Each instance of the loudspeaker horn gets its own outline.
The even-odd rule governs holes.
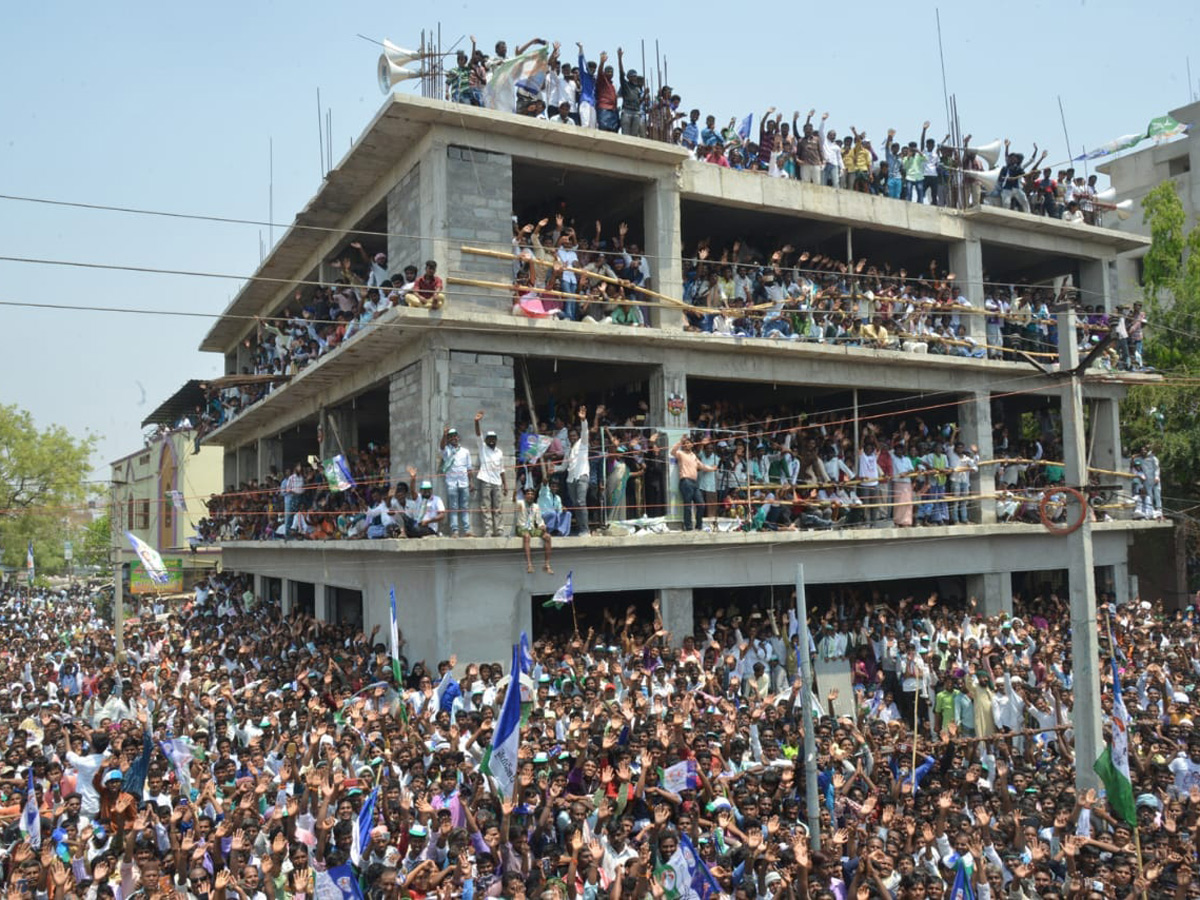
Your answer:
[[[417,70],[406,69],[392,63],[386,55],[380,55],[377,74],[381,93],[388,94],[394,85],[402,81],[421,77],[421,71]]]
[[[969,173],[971,178],[980,183],[985,191],[991,191],[995,189],[1001,170],[1000,168],[994,168],[989,170],[981,172],[973,172]]]
[[[987,162],[990,167],[995,167],[998,160],[1003,149],[1003,143],[999,140],[994,141],[975,148],[967,148],[973,149],[976,154]]]
[[[1114,205],[1113,208],[1117,213],[1119,220],[1126,220],[1132,215],[1133,207],[1133,203],[1132,199],[1127,199]]]
[[[409,50],[395,45],[385,39],[382,43],[384,50],[384,54],[395,66],[404,66],[411,62],[421,58],[421,54],[417,51]]]
[[[1095,201],[1103,203],[1116,203],[1117,192],[1115,187],[1110,187],[1098,192],[1095,196]]]

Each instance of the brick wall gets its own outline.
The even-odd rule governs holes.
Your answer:
[[[481,409],[486,413],[481,426],[484,432],[490,428],[498,433],[498,445],[505,453],[505,465],[511,467],[513,458],[513,426],[515,415],[515,389],[513,359],[509,356],[460,352],[450,352],[450,365],[448,413],[447,422],[459,430],[463,443],[471,450],[473,461],[478,466],[478,444],[474,435],[474,414]],[[509,534],[512,526],[512,501],[505,501],[506,514],[502,524],[503,534]],[[472,530],[475,535],[482,535],[482,524],[477,511],[472,513]],[[505,474],[510,493],[514,484],[511,469]],[[472,507],[478,507],[478,497],[473,492]]]
[[[512,181],[512,161],[509,155],[450,145],[447,149],[447,233],[449,242],[446,254],[446,270],[453,274],[490,281],[509,282],[511,278],[511,265],[503,261],[462,253],[459,249],[463,244],[507,252],[511,249]],[[465,293],[457,302],[507,311],[511,301],[508,293],[477,288],[457,288]]]
[[[390,191],[387,198],[388,246],[389,273],[400,274],[404,267],[410,264],[422,269],[424,260],[420,259],[420,240],[406,235],[416,235],[421,232],[420,213],[420,164],[414,166]]]
[[[413,465],[422,470],[422,464],[428,457],[428,452],[422,453],[426,432],[425,413],[428,407],[422,395],[422,362],[417,362],[393,374],[389,383],[389,420],[390,472],[393,483],[399,480],[407,480],[406,466]]]

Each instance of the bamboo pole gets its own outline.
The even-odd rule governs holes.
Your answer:
[[[563,266],[562,270],[618,286],[633,289],[677,308],[691,310],[695,308],[681,300],[636,285],[629,281],[575,267]],[[520,259],[518,255],[501,251],[461,246],[460,251],[466,253],[498,259],[513,260]],[[539,259],[534,255],[530,258],[534,265],[553,268],[555,264]]]

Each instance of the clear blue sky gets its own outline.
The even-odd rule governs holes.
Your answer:
[[[268,141],[274,139],[274,219],[288,223],[320,184],[315,91],[332,111],[335,158],[342,156],[382,102],[374,71],[379,51],[356,33],[415,47],[420,29],[441,25],[444,45],[473,32],[485,48],[504,37],[512,47],[533,36],[584,43],[590,56],[623,45],[639,69],[643,38],[652,61],[655,38],[668,61],[670,80],[687,107],[696,106],[723,121],[774,105],[783,111],[829,110],[833,128],[914,134],[927,117],[937,138],[946,132],[933,3],[806,4],[770,10],[715,3],[611,4],[557,18],[519,4],[274,3],[216,1],[203,4],[24,3],[6,11],[0,54],[0,193],[264,220],[268,210]],[[1057,99],[1061,94],[1074,151],[1144,128],[1150,118],[1189,101],[1185,58],[1197,29],[1195,6],[1174,0],[1141,5],[1094,1],[1008,5],[954,3],[940,6],[948,80],[965,129],[978,143],[1009,136],[1023,152],[1035,139],[1054,163],[1067,157]],[[97,466],[139,447],[141,419],[188,378],[219,375],[221,359],[196,349],[209,323],[203,320],[0,308],[6,342],[0,357],[0,400],[30,409],[38,421],[101,434]],[[250,275],[259,262],[259,228],[74,210],[0,201],[0,254]],[[237,290],[239,282],[0,263],[0,299],[219,312]],[[1200,78],[1200,51],[1193,61],[1193,82]],[[745,59],[744,73],[735,76],[734,59]]]

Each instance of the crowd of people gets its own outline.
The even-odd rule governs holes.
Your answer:
[[[427,260],[421,273],[411,264],[404,267],[402,274],[388,275],[386,253],[368,254],[361,242],[353,241],[337,261],[338,276],[334,283],[303,290],[297,287],[292,302],[276,316],[256,319],[255,335],[245,341],[252,361],[242,367],[240,383],[224,387],[211,387],[206,393],[205,405],[197,407],[187,422],[198,429],[199,437],[231,420],[243,410],[267,396],[276,386],[351,340],[388,309],[398,306],[436,310],[446,303],[446,289],[436,260]]]
[[[1057,321],[1050,310],[1063,303],[1073,304],[1078,315],[1078,344],[1084,353],[1111,333],[1112,338],[1099,363],[1114,371],[1140,369],[1146,316],[1139,301],[1108,314],[1065,281],[1058,287],[994,283],[985,277],[981,296],[969,297],[964,283],[933,259],[925,272],[910,273],[887,263],[847,262],[787,244],[762,249],[750,238],[719,246],[704,239],[683,262],[683,303],[667,303],[651,290],[651,263],[628,238],[628,225],[621,222],[614,236],[606,236],[598,220],[594,232],[578,230],[572,218],[559,209],[551,216],[513,227],[513,314],[635,327],[649,325],[648,307],[661,307],[664,315],[682,314],[685,330],[718,335],[820,343],[940,355],[1013,360],[1021,350],[1050,360],[1058,356]]]
[[[799,111],[793,112],[790,125],[773,105],[763,113],[755,130],[753,114],[718,127],[716,116],[682,106],[682,97],[667,83],[655,88],[647,85],[647,74],[627,65],[622,47],[617,49],[615,69],[607,52],[588,60],[582,42],[575,45],[577,53],[565,52],[561,44],[536,37],[516,49],[516,58],[526,53],[546,54],[545,68],[531,65],[513,82],[489,96],[488,88],[511,61],[506,41],[498,41],[490,56],[472,40],[471,51],[458,50],[455,65],[446,76],[446,100],[478,106],[486,105],[565,126],[589,128],[675,144],[710,164],[919,203],[964,208],[988,204],[1061,219],[1071,224],[1100,224],[1105,203],[1099,201],[1095,175],[1080,175],[1072,168],[1043,167],[1049,151],[1015,152],[1006,138],[1001,146],[972,147],[969,133],[956,148],[948,134],[939,142],[928,134],[932,123],[925,121],[914,140],[897,140],[898,131],[890,127],[878,148],[853,125],[840,138],[825,112],[817,120],[815,107],[802,120]]]
[[[1065,521],[1071,514],[1064,495],[1045,508],[1043,494],[1065,485],[1061,421],[1047,408],[1025,417],[998,408],[989,458],[981,458],[977,436],[961,432],[954,404],[911,413],[876,413],[786,404],[758,405],[734,398],[695,403],[682,434],[648,423],[649,404],[639,394],[618,390],[603,392],[593,408],[584,397],[551,397],[531,410],[525,401],[516,402],[512,420],[498,423],[482,409],[462,431],[448,422],[437,446],[434,472],[404,462],[393,473],[388,445],[374,443],[346,455],[346,483],[339,483],[315,457],[214,494],[198,527],[200,541],[488,537],[521,540],[530,569],[532,542],[541,537],[548,569],[554,537],[627,534],[632,530],[669,531],[680,518],[683,531],[788,531],[965,525],[985,520],[993,509],[998,522],[1036,523]],[[1151,445],[1134,452],[1130,474],[1092,472],[1085,494],[1091,519],[1162,519],[1160,464]]]
[[[854,697],[798,680],[800,633],[788,611],[728,604],[702,613],[685,634],[667,632],[658,608],[598,611],[586,633],[540,635],[511,662],[409,659],[401,629],[394,661],[382,636],[290,613],[255,595],[251,579],[227,572],[202,581],[186,605],[148,609],[128,624],[122,658],[88,588],[53,591],[6,586],[0,594],[0,725],[6,744],[0,782],[0,863],[11,900],[332,897],[541,900],[920,900],[956,896],[1089,900],[1200,897],[1195,838],[1200,812],[1200,736],[1194,732],[1200,671],[1189,650],[1200,629],[1195,608],[1173,612],[1139,599],[1101,615],[1102,690],[1108,709],[1116,676],[1125,700],[1133,813],[1115,795],[1076,789],[1076,772],[1092,768],[1073,749],[1073,664],[1067,603],[1050,589],[1014,600],[1014,615],[981,615],[974,602],[850,587],[810,612],[813,658],[847,670]],[[806,811],[805,731],[814,739],[819,812]],[[518,759],[510,781],[496,763],[495,737],[514,728]],[[508,692],[520,689],[523,713],[504,717]]]

